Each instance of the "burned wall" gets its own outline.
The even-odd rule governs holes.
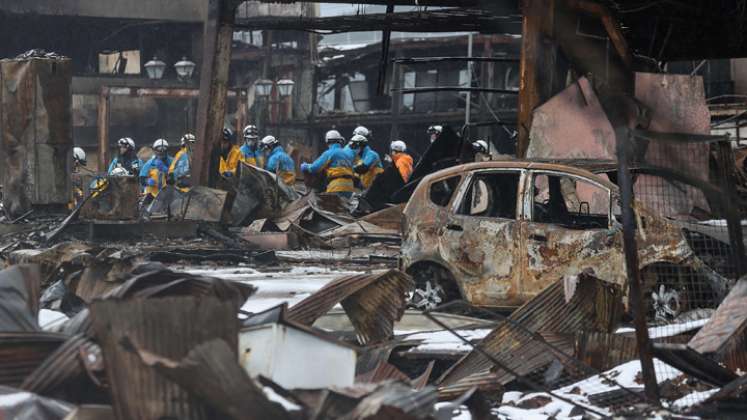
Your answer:
[[[70,199],[70,173],[72,141],[71,108],[71,59],[41,59],[35,58],[28,60],[0,60],[0,157],[3,163],[0,170],[0,181],[4,188],[4,206],[13,214],[17,215],[29,210],[33,206],[65,206]]]

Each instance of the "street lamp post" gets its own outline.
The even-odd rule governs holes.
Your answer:
[[[258,102],[255,105],[255,115],[257,127],[261,134],[264,131],[263,112],[266,105],[269,101],[269,97],[271,94],[273,86],[273,81],[266,79],[260,79],[255,82],[255,94]]]

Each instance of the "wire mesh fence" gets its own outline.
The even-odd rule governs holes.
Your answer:
[[[728,138],[709,136],[665,135],[648,132],[632,131],[625,161],[630,170],[636,219],[634,228],[637,245],[643,308],[654,355],[658,357],[685,352],[687,345],[699,329],[707,323],[739,277],[744,274],[744,246],[742,241],[741,228],[744,212],[740,210],[740,199],[735,195],[737,179],[733,155]],[[658,384],[659,394],[664,404],[677,411],[683,411],[705,400],[718,389],[718,384],[687,373],[655,358],[656,377],[667,378]],[[646,250],[650,236],[665,238],[670,250],[653,258]]]

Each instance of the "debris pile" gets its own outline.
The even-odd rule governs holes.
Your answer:
[[[5,417],[31,413],[42,419],[83,418],[70,416],[98,415],[102,418],[361,419],[392,417],[405,419],[606,417],[615,414],[646,416],[713,410],[725,404],[742,404],[743,379],[727,360],[739,360],[737,352],[723,353],[724,344],[702,337],[717,336],[723,343],[740,339],[739,321],[724,323],[744,294],[744,279],[738,284],[717,311],[704,313],[710,320],[687,321],[660,334],[652,327],[657,381],[662,391],[662,406],[642,395],[641,369],[631,332],[620,324],[623,317],[623,294],[619,287],[585,273],[555,282],[507,317],[482,310],[483,318],[444,313],[406,310],[415,281],[397,269],[342,276],[327,283],[305,298],[254,312],[242,309],[265,286],[172,270],[160,263],[143,261],[107,252],[91,255],[91,248],[67,246],[55,249],[61,264],[76,264],[72,254],[89,262],[64,294],[76,296],[76,305],[54,328],[57,332],[43,331],[39,323],[50,315],[50,298],[43,299],[41,265],[14,265],[0,273],[0,288],[6,297],[0,305],[0,410]],[[689,345],[671,340],[691,336]]]

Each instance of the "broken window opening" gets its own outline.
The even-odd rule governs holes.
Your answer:
[[[541,174],[536,174],[533,179],[533,192],[532,221],[540,223],[556,224],[571,229],[603,229],[609,227],[609,216],[611,208],[609,190],[586,181],[568,176]]]
[[[433,183],[430,188],[430,192],[429,196],[432,203],[436,204],[437,206],[444,207],[448,205],[455,192],[461,178],[460,176],[454,176]]]
[[[520,172],[493,172],[476,174],[471,183],[457,212],[458,214],[478,217],[501,218],[514,220],[516,216],[516,210]]]

